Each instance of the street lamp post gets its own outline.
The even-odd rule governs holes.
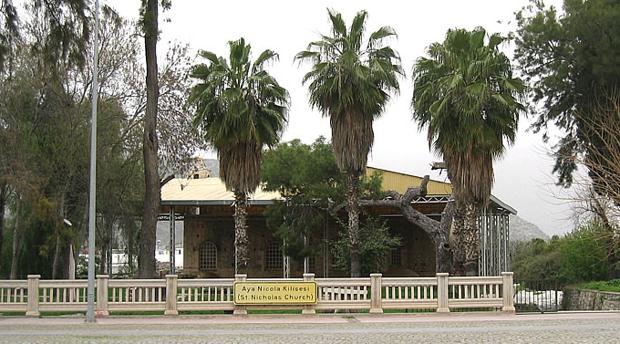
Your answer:
[[[89,197],[89,217],[88,240],[88,274],[87,305],[86,322],[90,323],[95,322],[94,305],[95,244],[96,196],[96,156],[97,122],[98,78],[98,41],[99,19],[99,0],[95,0],[95,22],[93,52],[93,61],[92,104],[90,154],[90,174]]]

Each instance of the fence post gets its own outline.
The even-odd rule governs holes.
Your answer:
[[[28,295],[27,304],[26,316],[31,317],[36,317],[40,316],[39,307],[39,283],[40,275],[28,275],[27,286],[27,291]]]
[[[236,315],[247,315],[247,310],[245,306],[235,304],[234,307],[233,314]],[[246,281],[248,275],[244,274],[235,274],[235,282],[241,282]]]
[[[313,305],[307,305],[303,306],[302,313],[303,314],[316,314],[315,307],[314,303]],[[314,282],[315,280],[315,274],[313,273],[303,273],[303,280],[306,282]],[[316,289],[315,287],[315,296],[316,294]]]
[[[370,273],[371,287],[371,305],[369,313],[374,314],[383,314],[382,303],[382,273]]]
[[[450,312],[449,305],[449,273],[436,273],[437,281],[437,293],[438,307],[436,312],[441,313],[445,313]]]
[[[178,315],[177,304],[177,295],[178,279],[177,275],[166,275],[166,303],[164,315]]]
[[[96,286],[96,308],[95,317],[105,317],[109,316],[108,303],[108,291],[109,275],[97,275]]]
[[[502,272],[502,284],[503,300],[503,304],[502,311],[508,313],[514,313],[515,311],[513,295],[514,294],[513,277],[513,272]]]

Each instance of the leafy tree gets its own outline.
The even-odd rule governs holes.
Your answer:
[[[548,139],[548,127],[552,124],[560,128],[565,132],[554,148],[556,163],[552,171],[558,175],[558,184],[569,187],[573,181],[572,176],[582,155],[586,160],[594,159],[593,165],[605,165],[605,161],[597,161],[596,156],[606,156],[605,146],[592,134],[597,130],[590,125],[599,122],[601,114],[594,110],[600,106],[607,107],[609,95],[620,88],[620,5],[617,1],[595,0],[586,1],[576,0],[565,0],[562,15],[553,7],[546,7],[543,2],[537,0],[519,11],[516,15],[518,26],[515,36],[516,47],[515,56],[527,81],[531,85],[530,94],[532,103],[541,106],[532,108],[538,116],[532,128],[544,132],[544,140]],[[595,186],[601,179],[599,175],[604,169],[597,171],[589,167]],[[601,152],[593,154],[588,149],[595,148]]]
[[[199,54],[207,60],[208,64],[196,64],[192,70],[192,77],[198,80],[198,84],[193,87],[191,97],[195,105],[195,126],[208,144],[217,150],[220,167],[220,177],[228,190],[234,191],[235,201],[235,273],[247,273],[248,259],[248,246],[246,216],[247,196],[254,192],[261,180],[260,169],[264,146],[270,147],[276,144],[287,120],[288,104],[288,93],[265,69],[266,64],[279,58],[272,50],[265,50],[252,63],[251,58],[251,46],[241,39],[229,42],[230,54],[228,60],[204,50]]]
[[[453,188],[457,206],[452,238],[456,271],[462,263],[468,275],[477,275],[479,248],[479,229],[477,225],[477,212],[488,203],[493,183],[493,161],[504,153],[507,144],[514,142],[520,112],[524,107],[517,101],[526,89],[522,81],[512,76],[512,69],[509,59],[499,50],[499,46],[504,40],[499,34],[487,36],[486,31],[480,27],[472,31],[461,29],[449,30],[443,43],[434,43],[427,50],[428,57],[419,58],[414,67],[414,89],[412,101],[413,117],[418,121],[420,129],[427,128],[429,145],[443,156]]]
[[[560,247],[562,257],[559,274],[563,279],[573,282],[582,281],[601,280],[606,279],[608,270],[607,261],[606,229],[599,223],[591,223],[566,236],[566,239]]]
[[[3,248],[0,252],[0,272],[9,275],[13,264],[14,276],[24,276],[31,267],[47,278],[65,276],[70,244],[77,248],[86,241],[88,166],[88,132],[90,116],[90,97],[92,49],[83,50],[84,68],[67,58],[50,63],[40,48],[47,39],[48,24],[41,9],[32,16],[24,16],[18,27],[20,44],[12,48],[5,73],[0,73],[0,146],[12,148],[0,150],[0,187],[4,186],[5,193],[0,192],[0,203],[5,202],[2,234]],[[108,251],[117,246],[124,247],[132,263],[138,249],[140,221],[135,220],[143,210],[142,203],[144,193],[142,143],[146,102],[145,71],[137,30],[133,24],[122,18],[110,7],[102,6],[99,57],[99,114],[98,152],[97,249],[102,256],[100,269],[106,269]],[[160,69],[158,125],[160,170],[168,174],[182,172],[187,160],[199,145],[195,135],[188,135],[192,117],[185,110],[189,88],[187,47],[177,43],[168,50]],[[63,224],[63,219],[69,219],[74,225],[69,228]]]
[[[337,167],[332,146],[321,136],[312,145],[306,145],[297,140],[278,144],[275,148],[264,152],[262,173],[265,190],[278,191],[285,200],[269,206],[266,211],[268,227],[287,243],[283,251],[296,260],[316,255],[318,247],[307,243],[305,238],[320,237],[326,223],[335,222],[339,231],[338,239],[329,247],[334,254],[336,266],[344,272],[350,268],[350,250],[347,226],[341,219],[340,206],[346,202],[346,175]],[[398,244],[399,240],[391,235],[385,224],[365,213],[361,220],[361,271],[365,273],[381,271],[386,253]],[[361,178],[361,199],[370,200],[382,199],[384,195],[381,189],[381,174]]]
[[[351,277],[358,277],[361,272],[360,262],[359,199],[360,178],[366,166],[368,154],[374,141],[373,120],[381,115],[392,93],[399,92],[398,78],[403,72],[398,54],[385,43],[387,39],[395,37],[396,33],[391,27],[385,26],[370,34],[364,44],[367,14],[366,10],[358,12],[348,29],[340,13],[328,9],[331,26],[331,35],[322,35],[321,40],[310,43],[306,50],[296,54],[296,60],[312,62],[312,69],[303,77],[303,83],[309,83],[310,104],[321,111],[324,116],[329,117],[332,130],[332,142],[337,165],[347,176],[347,207],[349,218],[348,232],[351,256]]]
[[[512,258],[512,265],[517,281],[540,281],[547,280],[556,281],[562,285],[573,284],[581,282],[606,279],[609,266],[607,262],[607,243],[608,237],[606,228],[598,222],[591,222],[561,237],[555,236],[546,242],[540,239],[535,239],[526,243],[518,243],[515,251],[516,253]]]
[[[261,174],[265,190],[279,192],[285,200],[270,206],[266,210],[267,226],[274,231],[276,236],[282,238],[285,243],[284,253],[297,261],[317,254],[317,247],[313,245],[308,245],[306,239],[321,235],[325,224],[331,217],[329,208],[344,201],[344,176],[335,164],[332,147],[321,137],[311,145],[306,145],[297,140],[281,143],[272,149],[265,151],[261,168]]]
[[[401,239],[391,234],[386,222],[371,216],[366,216],[361,223],[360,239],[361,237],[360,253],[361,263],[360,261],[362,275],[366,276],[371,273],[382,272],[389,266],[389,261],[390,253],[401,244]],[[331,245],[331,251],[334,257],[334,266],[339,269],[345,271],[350,265],[350,261],[351,257],[346,232],[341,231],[337,240]]]
[[[37,18],[44,24],[43,39],[40,45],[30,47],[41,56],[45,62],[51,64],[61,61],[69,61],[76,64],[79,68],[83,67],[86,61],[84,52],[89,41],[91,31],[88,1],[84,0],[32,0],[26,3],[29,14]],[[4,72],[7,59],[18,46],[21,38],[19,26],[20,16],[18,9],[11,0],[1,0],[0,5],[0,72]]]

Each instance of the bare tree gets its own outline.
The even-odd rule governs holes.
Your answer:
[[[587,188],[582,187],[577,198],[581,208],[594,215],[594,219],[600,223],[607,229],[608,255],[608,263],[610,278],[620,277],[620,91],[608,92],[594,108],[592,113],[578,115],[583,124],[585,129],[581,131],[584,155],[576,155],[569,157],[587,168],[591,180],[586,182]]]

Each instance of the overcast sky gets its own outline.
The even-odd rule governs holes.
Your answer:
[[[308,0],[304,1],[222,1],[172,0],[172,9],[160,15],[171,20],[160,24],[161,36],[158,56],[163,57],[169,41],[187,42],[194,52],[204,48],[222,56],[227,54],[227,41],[244,37],[253,47],[254,56],[264,49],[271,49],[280,54],[280,61],[271,67],[270,71],[291,94],[291,105],[289,123],[282,140],[300,139],[309,144],[321,135],[330,137],[329,121],[308,106],[307,88],[301,85],[301,78],[310,66],[293,63],[293,57],[311,41],[318,38],[319,33],[328,33],[329,25],[326,8],[332,8],[342,13],[348,23],[357,11],[364,9],[369,12],[368,32],[386,24],[392,26],[400,36],[390,44],[400,53],[407,76],[401,80],[401,93],[393,98],[382,117],[374,123],[375,141],[369,160],[370,166],[419,175],[430,174],[434,179],[445,180],[445,175],[432,174],[428,164],[439,159],[429,151],[425,134],[418,131],[416,123],[412,121],[409,105],[412,92],[411,70],[415,60],[425,54],[425,49],[431,42],[442,41],[448,28],[473,28],[480,25],[490,32],[507,32],[514,28],[514,12],[526,4],[525,0],[501,0],[367,1]],[[572,228],[571,204],[557,198],[566,191],[554,186],[555,179],[551,174],[553,160],[549,155],[549,146],[543,143],[540,135],[527,130],[533,119],[523,116],[516,144],[508,149],[504,158],[496,162],[493,194],[516,209],[521,217],[536,224],[548,234],[564,233]],[[140,0],[105,0],[101,2],[116,8],[122,16],[137,18]],[[560,0],[546,2],[560,6]],[[510,55],[510,47],[505,45],[504,50]]]

